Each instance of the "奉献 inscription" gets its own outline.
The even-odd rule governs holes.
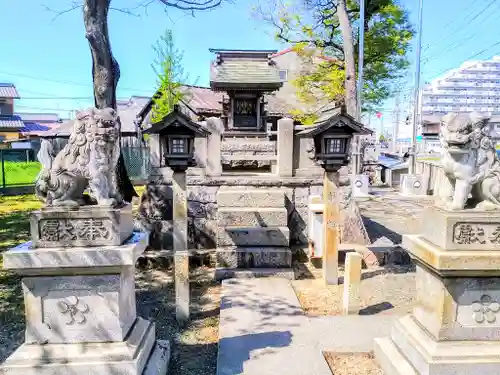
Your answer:
[[[110,220],[106,219],[96,219],[89,218],[85,219],[53,219],[41,220],[39,223],[40,239],[44,241],[64,241],[87,240],[109,239],[111,235],[109,228]]]
[[[460,245],[487,245],[489,244],[496,245],[500,244],[500,225],[491,223],[459,223],[454,224],[453,231],[453,242]]]

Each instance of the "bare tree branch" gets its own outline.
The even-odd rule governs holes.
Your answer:
[[[168,7],[171,7],[186,11],[200,11],[213,9],[222,4],[222,0],[212,0],[200,1],[178,0],[173,1],[171,0],[157,0],[161,3]]]

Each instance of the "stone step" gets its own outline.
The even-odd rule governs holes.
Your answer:
[[[268,208],[270,207],[263,208],[241,207],[222,207],[218,209],[217,216],[217,225],[220,227],[234,226],[255,227],[283,227],[287,226],[288,218],[288,213],[286,208]]]
[[[286,247],[236,247],[234,248],[218,248],[216,252],[217,267],[224,268],[274,268],[291,267],[292,261],[292,253],[290,249]]]
[[[219,227],[217,234],[217,247],[234,246],[279,246],[289,247],[290,231],[288,227],[273,227],[269,228],[263,227]]]
[[[275,277],[284,278],[290,280],[295,280],[294,270],[290,268],[256,268],[252,269],[226,268],[217,268],[215,274],[215,280],[222,280],[232,278],[248,278],[271,277]]]
[[[237,190],[227,189],[229,190],[220,189],[217,195],[217,200],[218,208],[225,207],[271,207],[280,208],[285,207],[285,196],[282,190],[261,189],[245,190]]]

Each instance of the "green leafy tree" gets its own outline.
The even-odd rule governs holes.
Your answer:
[[[355,84],[356,77],[349,73],[354,65],[357,71],[358,61],[359,0],[350,0],[346,2],[337,0],[302,0],[302,3],[285,6],[275,4],[266,10],[259,5],[256,10],[259,16],[272,24],[276,32],[276,38],[280,41],[292,44],[299,54],[311,68],[301,74],[294,82],[300,99],[305,102],[332,101],[352,107],[352,103],[348,103],[356,95]],[[414,34],[413,28],[409,21],[408,12],[394,0],[366,0],[365,22],[363,26],[365,34],[364,61],[363,110],[371,112],[392,94],[396,82],[407,75],[409,63],[407,54]],[[351,40],[341,27],[346,26],[346,20],[341,17],[345,8],[348,16],[347,29],[353,34]],[[313,63],[314,56],[319,54],[332,58]],[[354,48],[354,62],[347,58]],[[346,48],[351,42],[353,48]]]
[[[166,30],[165,34],[159,39],[153,47],[156,53],[157,57],[152,65],[152,67],[157,76],[157,82],[158,88],[156,93],[153,98],[152,119],[153,123],[160,121],[172,111],[175,105],[185,98],[187,92],[183,89],[183,85],[188,81],[188,77],[185,73],[182,63],[183,57],[183,52],[176,48],[174,41],[172,30]]]

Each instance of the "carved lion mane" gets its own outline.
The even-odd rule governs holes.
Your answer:
[[[450,113],[441,119],[440,139],[442,147],[442,165],[449,184],[441,189],[440,198],[445,207],[456,210],[463,209],[468,202],[474,204],[480,209],[500,209],[500,162],[496,152],[495,145],[491,139],[490,134],[491,126],[489,122],[489,118],[478,113],[464,114]]]
[[[101,205],[114,205],[123,203],[117,187],[116,167],[120,152],[120,122],[115,110],[110,108],[102,109],[92,108],[78,112],[73,127],[73,131],[65,147],[55,157],[50,141],[44,140],[38,154],[38,158],[42,165],[42,169],[37,179],[35,190],[39,199],[45,202],[47,206],[78,206],[85,205],[84,192],[88,187],[91,196]]]

